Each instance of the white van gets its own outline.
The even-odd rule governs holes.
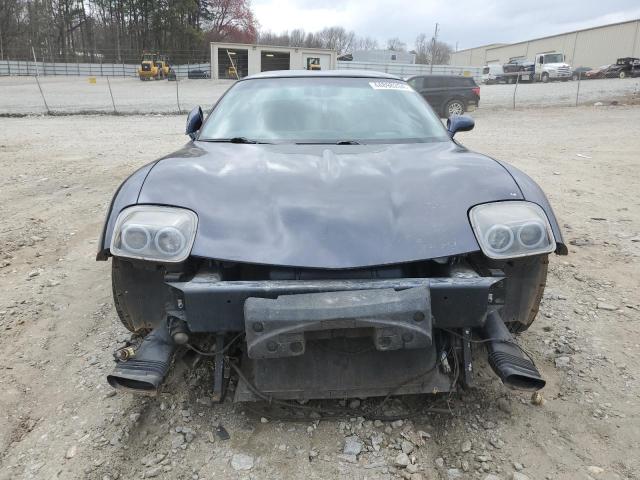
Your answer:
[[[502,79],[504,73],[502,64],[489,64],[484,67],[483,70],[482,82],[486,84],[491,84],[496,83]]]

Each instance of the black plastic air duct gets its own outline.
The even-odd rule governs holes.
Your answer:
[[[131,358],[125,361],[118,361],[115,370],[107,376],[107,380],[111,386],[117,389],[125,390],[135,393],[147,395],[155,395],[160,385],[164,379],[169,369],[172,355],[177,347],[171,338],[167,327],[163,325],[154,330],[146,336],[140,346]]]
[[[487,345],[489,363],[494,371],[505,385],[513,389],[535,391],[542,389],[546,383],[533,363],[518,346],[498,313],[492,312],[487,317],[482,333],[483,337],[488,340]]]

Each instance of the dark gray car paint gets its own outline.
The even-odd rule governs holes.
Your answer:
[[[556,218],[552,208],[541,187],[526,174],[522,171],[511,165],[501,161],[495,160],[499,163],[508,171],[517,183],[525,199],[541,206],[549,217],[552,229],[557,245],[556,253],[560,255],[567,255],[568,251]]]
[[[119,187],[113,197],[101,235],[99,245],[101,246],[97,255],[97,260],[107,260],[113,230],[118,214],[126,207],[137,204],[138,197],[146,176],[157,161],[154,161],[142,167],[129,176]]]
[[[198,232],[192,252],[193,256],[254,263],[317,268],[353,268],[405,262],[466,253],[480,250],[466,216],[469,208],[480,203],[527,198],[506,169],[493,159],[471,152],[452,142],[348,146],[318,145],[250,145],[196,142],[188,144],[181,150],[157,162],[147,175],[138,198],[140,204],[168,204],[191,209],[199,215]],[[532,200],[544,207],[561,241],[555,219],[544,196]],[[118,198],[110,215],[113,220],[127,200]],[[108,226],[102,247],[108,248],[112,229]],[[536,194],[535,189],[527,183],[527,190]]]

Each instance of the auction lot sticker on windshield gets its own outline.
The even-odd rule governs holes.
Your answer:
[[[411,91],[411,87],[405,83],[390,81],[373,81],[369,82],[370,86],[374,89],[379,90],[392,90]]]

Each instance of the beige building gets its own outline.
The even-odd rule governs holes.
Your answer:
[[[219,43],[211,43],[211,75],[213,79],[237,79],[265,71],[282,70],[327,70],[336,68],[337,54],[334,50],[296,47],[284,47],[247,44]]]
[[[550,36],[512,44],[493,44],[459,51],[451,54],[450,65],[479,66],[496,63],[503,64],[513,59],[522,58],[533,60],[536,54],[557,52],[565,54],[566,61],[574,67],[585,66],[595,67],[606,64],[615,63],[616,59],[622,57],[640,57],[640,19],[623,22]]]

